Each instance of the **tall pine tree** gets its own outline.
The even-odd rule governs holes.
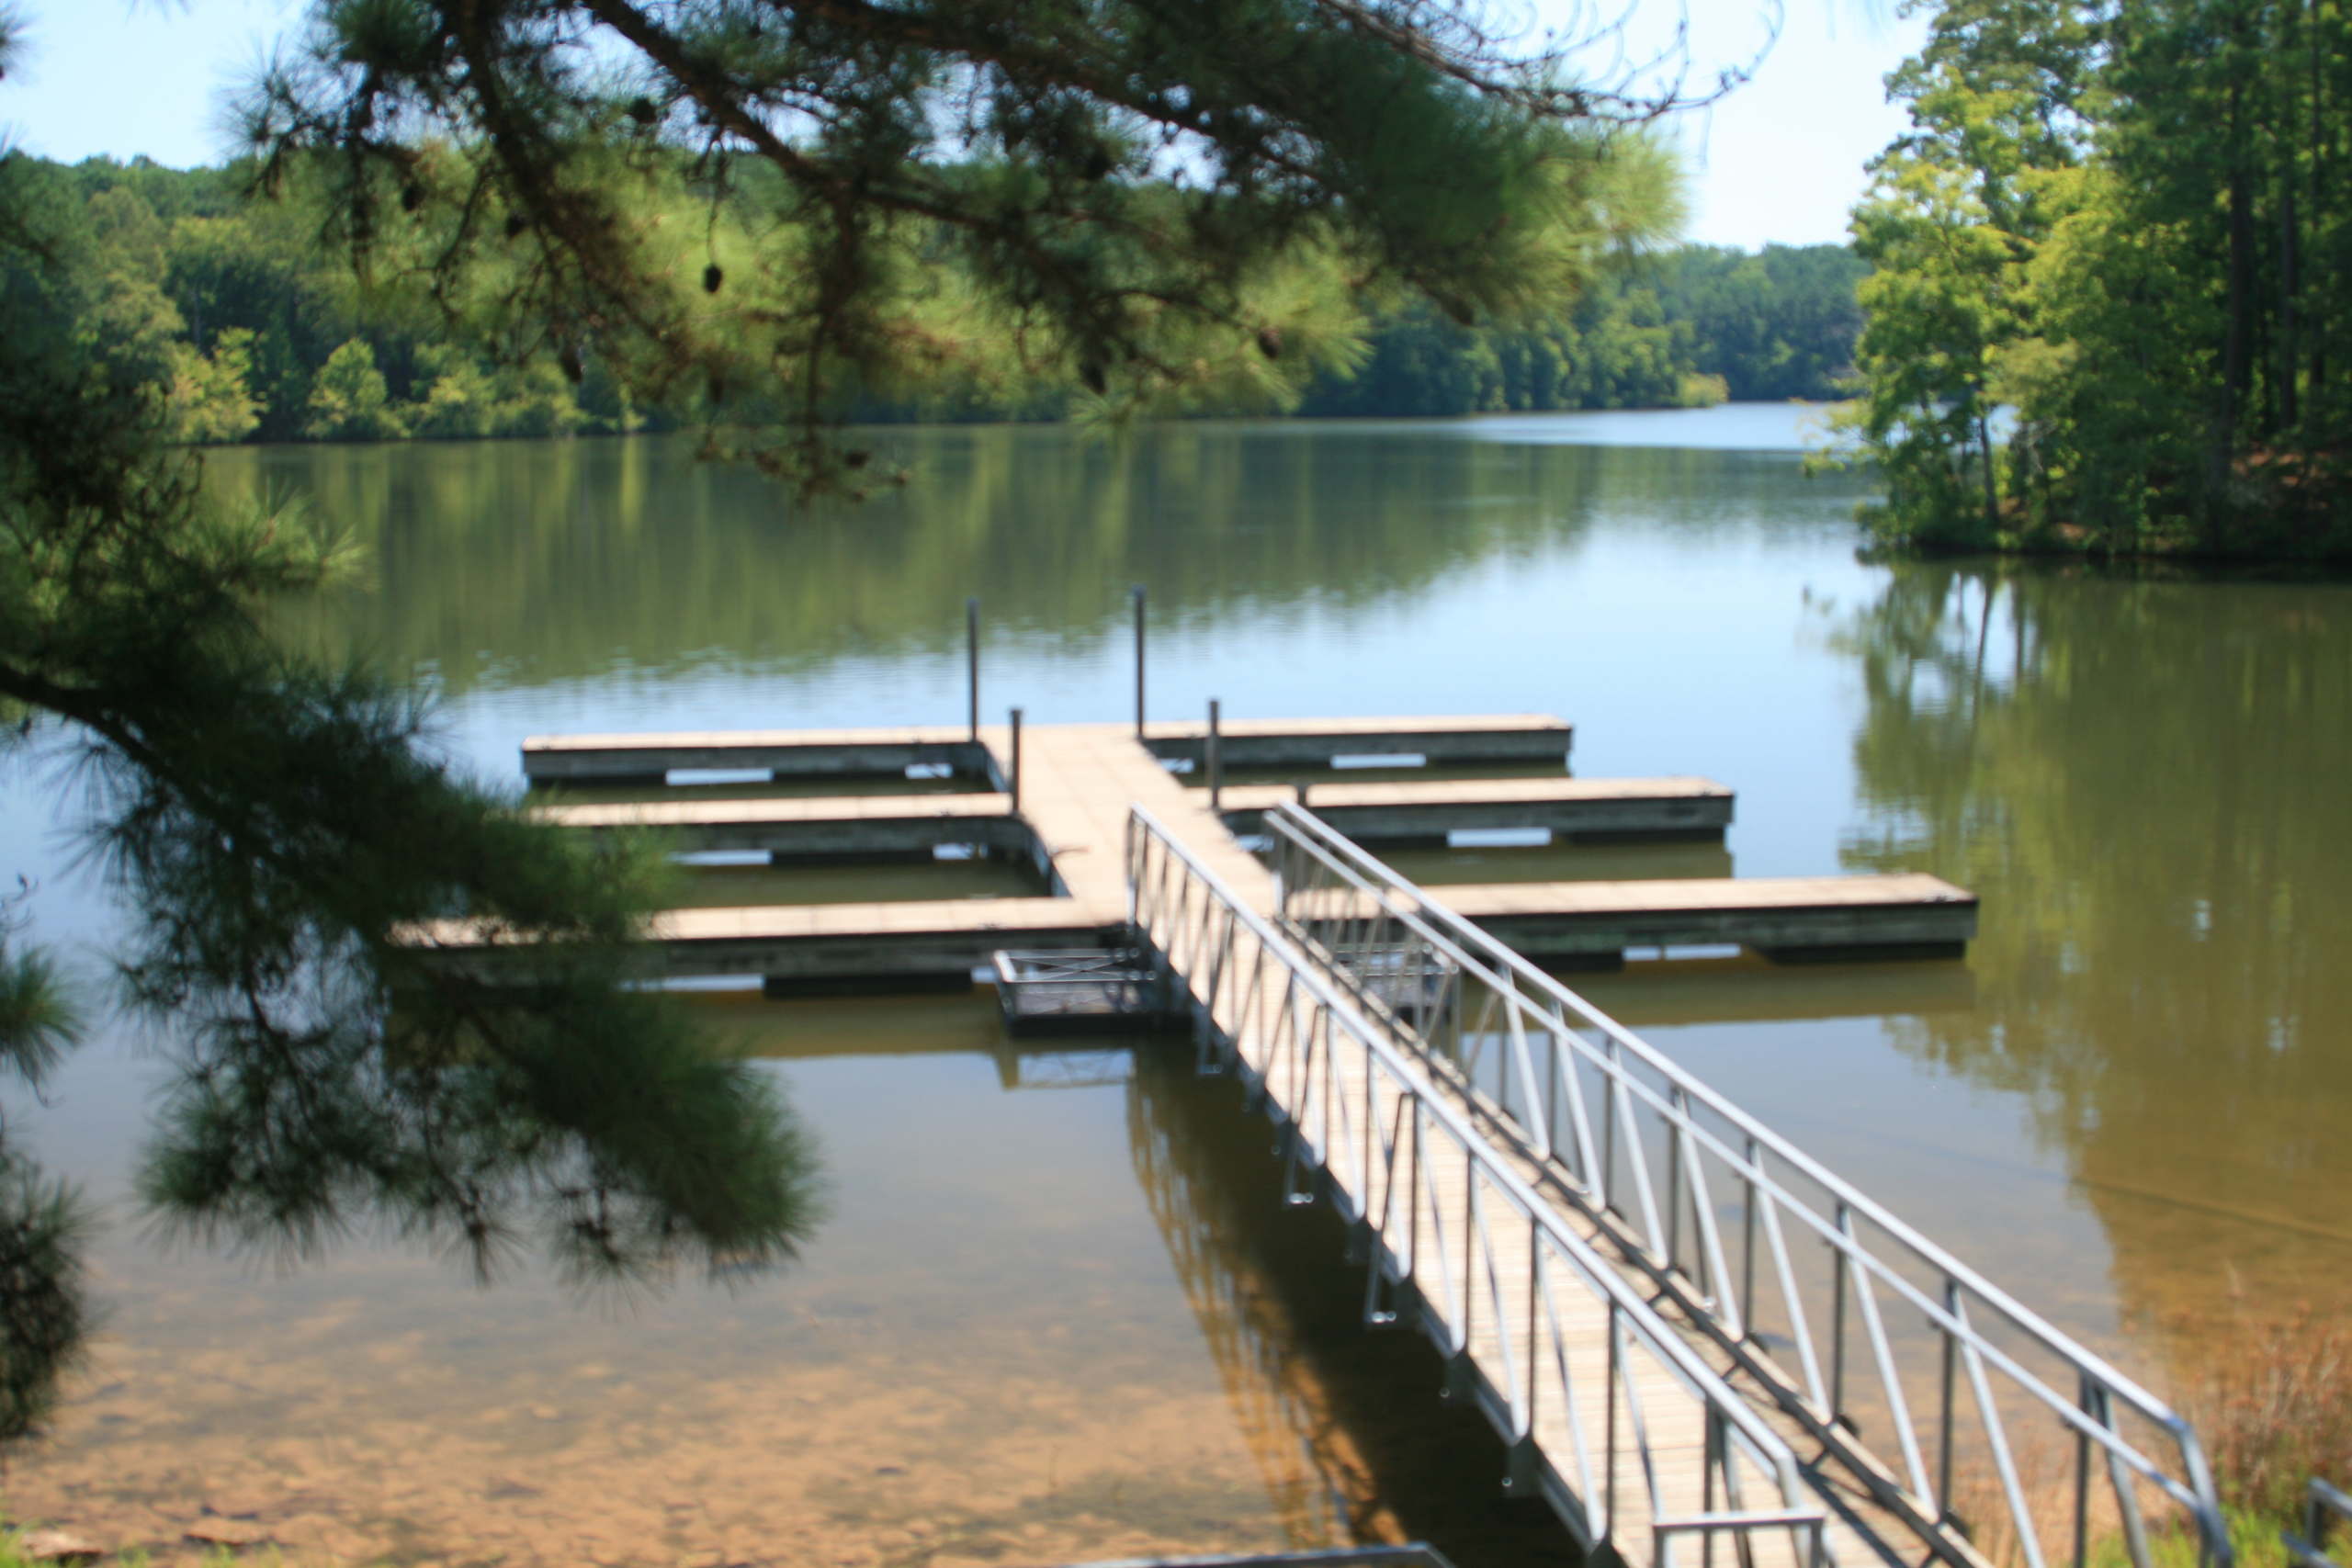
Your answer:
[[[360,278],[416,288],[478,342],[735,426],[737,445],[808,485],[845,482],[864,460],[831,432],[854,401],[1007,352],[1114,405],[1306,375],[1329,359],[1331,313],[1299,280],[1319,271],[1367,298],[1415,294],[1454,319],[1560,296],[1654,195],[1611,173],[1615,130],[1658,107],[1577,79],[1562,55],[1518,52],[1451,0],[323,0],[251,106],[259,176],[318,193]],[[154,299],[94,274],[95,238],[41,166],[0,160],[0,692],[8,743],[67,749],[90,786],[87,833],[133,918],[125,966],[131,1000],[175,1021],[182,1065],[143,1182],[161,1212],[199,1230],[315,1247],[362,1213],[459,1245],[484,1267],[533,1236],[578,1270],[656,1273],[682,1260],[788,1258],[815,1221],[809,1148],[764,1079],[712,1049],[660,997],[619,987],[660,868],[537,829],[431,758],[414,703],[370,676],[310,666],[264,635],[262,606],[334,570],[345,553],[299,516],[226,513],[170,449],[175,366]],[[0,1147],[0,1437],[32,1426],[79,1337],[74,1211],[56,1188]],[[0,937],[0,1059],[35,1078],[74,1033],[52,975],[14,923]],[[421,920],[473,916],[527,950],[528,987],[494,984],[403,939]],[[381,412],[362,344],[321,418]],[[145,243],[139,211],[119,202],[112,244]]]

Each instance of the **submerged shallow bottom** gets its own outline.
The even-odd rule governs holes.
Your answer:
[[[292,1556],[427,1562],[1006,1563],[1265,1550],[1433,1537],[1468,1562],[1537,1562],[1567,1557],[1567,1537],[1544,1509],[1501,1500],[1502,1451],[1476,1415],[1441,1404],[1438,1359],[1417,1336],[1361,1327],[1362,1280],[1328,1212],[1286,1206],[1266,1123],[1225,1079],[1198,1077],[1187,1045],[1100,1039],[1011,1049],[985,999],[927,1003],[699,1004],[775,1061],[801,1113],[821,1131],[833,1213],[802,1262],[775,1276],[584,1301],[531,1269],[478,1292],[456,1266],[363,1239],[293,1272],[162,1256],[119,1225],[104,1244],[102,1288],[113,1314],[88,1376],[39,1460],[10,1477],[9,1507],[114,1547],[187,1553],[190,1529],[273,1542]]]

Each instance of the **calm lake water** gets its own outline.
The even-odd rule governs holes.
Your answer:
[[[1428,879],[1925,869],[1980,894],[1984,932],[1964,963],[1775,968],[1747,959],[1638,964],[1580,987],[1928,1232],[2162,1389],[2295,1305],[2352,1303],[2352,586],[2131,579],[2047,566],[1862,563],[1851,513],[1868,481],[1802,477],[1803,411],[1749,408],[1424,423],[1182,424],[1107,446],[1054,429],[893,430],[876,439],[910,478],[863,507],[808,510],[664,440],[232,451],[210,459],[224,489],[298,493],[373,547],[371,581],[302,619],[298,634],[413,673],[441,694],[445,744],[483,776],[514,781],[524,735],[560,729],[961,722],[963,600],[984,600],[988,706],[1046,721],[1121,717],[1128,702],[1125,588],[1150,585],[1154,711],[1243,716],[1547,710],[1575,721],[1579,773],[1704,773],[1739,791],[1726,849],[1453,852],[1411,863]],[[835,1213],[801,1266],[774,1280],[583,1304],[528,1273],[481,1291],[452,1262],[357,1237],[321,1265],[220,1258],[153,1241],[121,1196],[160,1060],[119,1031],[85,1052],[45,1108],[10,1121],[114,1207],[97,1252],[107,1332],[50,1446],[10,1469],[9,1506],[120,1540],[170,1543],[209,1507],[304,1552],[456,1562],[1012,1563],[1427,1536],[1469,1564],[1565,1558],[1547,1515],[1498,1498],[1502,1457],[1476,1419],[1439,1402],[1440,1367],[1417,1338],[1358,1329],[1360,1282],[1326,1213],[1284,1209],[1264,1124],[1185,1065],[1108,1048],[1012,1055],[984,998],[780,1005],[737,998],[697,1004],[758,1044],[822,1137]],[[109,915],[71,869],[44,781],[0,784],[0,872],[37,875],[41,929],[95,964]],[[970,867],[939,872],[949,892],[1006,891]]]

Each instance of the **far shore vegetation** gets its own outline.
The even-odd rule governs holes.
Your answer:
[[[321,242],[325,215],[315,201],[253,199],[251,166],[188,170],[95,160],[76,165],[33,164],[79,221],[100,311],[169,360],[175,434],[187,444],[564,435],[673,427],[681,409],[636,403],[600,361],[583,356],[572,376],[556,355],[502,355],[494,342],[456,343],[416,288],[392,277],[363,288],[345,256]],[[1403,417],[1493,412],[1703,406],[1729,400],[1827,400],[1842,395],[1861,320],[1855,289],[1866,268],[1844,245],[1770,246],[1757,254],[1713,246],[1652,243],[1646,236],[1600,258],[1582,288],[1503,321],[1460,323],[1426,300],[1404,300],[1364,326],[1350,351],[1301,383],[1247,389],[1187,411]],[[847,398],[842,411],[855,422],[1045,420],[1083,414],[1087,389],[1020,361],[1011,344],[979,368],[888,395],[868,391]]]

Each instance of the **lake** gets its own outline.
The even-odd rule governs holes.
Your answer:
[[[1579,774],[1706,773],[1739,792],[1725,849],[1486,850],[1411,858],[1427,881],[1585,875],[1935,872],[1983,898],[1982,933],[1964,962],[1775,967],[1748,957],[1637,962],[1577,987],[2026,1301],[2164,1390],[2304,1303],[2332,1314],[2352,1299],[2352,585],[2102,573],[2075,564],[1872,563],[1857,556],[1863,476],[1804,477],[1806,410],[1736,405],[1703,411],[1422,422],[1185,423],[1105,443],[1047,426],[877,431],[878,459],[906,475],[862,505],[807,507],[670,439],[234,450],[208,458],[224,493],[299,495],[371,547],[367,580],[296,615],[288,634],[410,674],[439,694],[441,745],[480,775],[519,785],[516,743],[541,731],[962,722],[964,599],[983,601],[986,706],[1043,721],[1122,718],[1131,699],[1126,589],[1149,586],[1153,713],[1257,716],[1541,711],[1573,720]],[[10,1508],[113,1540],[170,1543],[209,1514],[306,1555],[423,1562],[1020,1563],[1428,1537],[1467,1563],[1563,1561],[1566,1538],[1539,1508],[1500,1499],[1501,1453],[1417,1338],[1358,1327],[1362,1285],[1329,1213],[1284,1207],[1266,1126],[1180,1052],[1012,1054],[985,996],[786,1004],[722,997],[695,1003],[763,1055],[821,1136],[833,1214],[800,1265],[775,1279],[585,1301],[526,1269],[485,1291],[457,1263],[361,1235],[323,1262],[228,1257],[152,1235],[124,1192],[166,1045],[113,1026],[9,1126],[110,1208],[96,1255],[105,1333],[50,1443],[10,1467]],[[0,874],[35,876],[39,930],[94,970],[112,916],[61,836],[54,778],[20,766],[0,784]],[[951,891],[998,891],[970,868],[940,870]]]

